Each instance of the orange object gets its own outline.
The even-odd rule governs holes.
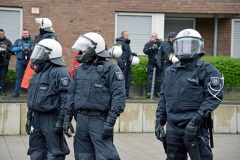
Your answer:
[[[23,88],[27,89],[29,85],[30,79],[32,76],[34,72],[33,68],[32,70],[30,66],[32,62],[31,63],[31,59],[28,63],[28,64],[25,71],[23,79],[21,84],[21,88]]]
[[[76,61],[76,56],[77,56],[79,52],[75,52],[74,54],[74,58],[72,66],[70,73],[71,78],[72,77],[74,73],[75,68],[78,66],[79,66],[80,63]]]

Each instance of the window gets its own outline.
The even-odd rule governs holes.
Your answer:
[[[165,25],[164,29],[165,27],[164,34],[164,39],[168,39],[168,35],[170,32],[174,32],[178,33],[184,29],[191,28],[189,29],[194,29],[195,27],[195,19],[193,18],[166,18],[165,21]]]
[[[232,35],[231,42],[232,40],[231,47],[231,57],[238,58],[240,58],[240,19],[233,19],[232,22]]]
[[[15,40],[20,38],[21,37],[22,27],[22,9],[17,8],[10,8],[0,7],[0,18],[1,16],[0,24],[0,28],[4,30],[5,32],[6,37],[13,43],[15,42]]]

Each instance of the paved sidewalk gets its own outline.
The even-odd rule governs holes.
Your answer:
[[[119,153],[122,160],[165,160],[165,154],[161,143],[155,137],[154,133],[115,133],[114,143],[117,148]],[[214,147],[213,151],[214,155],[214,160],[240,160],[240,134],[214,134]],[[28,135],[18,135],[16,136],[0,136],[0,160],[24,160],[31,159],[26,155],[28,146]],[[66,160],[74,160],[73,153],[73,148],[72,146],[73,142],[73,138],[69,138],[71,139],[67,139],[69,146],[71,150],[71,154],[67,156]]]

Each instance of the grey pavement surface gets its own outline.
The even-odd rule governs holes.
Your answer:
[[[117,149],[122,160],[165,160],[165,154],[161,143],[155,137],[154,133],[115,133],[114,138],[114,143]],[[214,134],[214,149],[213,147],[214,160],[240,160],[240,134]],[[28,135],[18,135],[14,136],[0,136],[0,160],[26,160],[31,159],[27,156],[28,142]],[[71,150],[71,154],[66,157],[66,160],[74,160],[73,153],[73,138],[67,139],[67,141]]]

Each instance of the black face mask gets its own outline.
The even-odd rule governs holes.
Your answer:
[[[45,52],[44,54],[37,59],[33,60],[32,59],[32,63],[35,65],[38,65],[42,63],[44,63],[49,60],[49,52]]]
[[[39,30],[40,34],[44,34],[45,32],[46,31],[40,28]]]
[[[83,55],[82,51],[80,51],[78,55],[76,57],[76,61],[80,63],[84,63],[90,59],[92,57],[96,55],[95,48],[97,47],[94,47],[90,48],[88,52]]]

